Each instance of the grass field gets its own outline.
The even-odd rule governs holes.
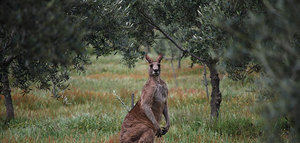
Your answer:
[[[121,56],[114,56],[96,59],[92,58],[93,64],[89,65],[86,72],[82,73],[72,73],[69,90],[64,91],[63,95],[67,98],[68,105],[63,104],[62,100],[57,100],[52,97],[50,93],[42,90],[33,89],[28,95],[22,95],[20,91],[13,89],[12,94],[13,102],[15,110],[15,119],[10,122],[9,126],[4,125],[5,113],[5,107],[3,98],[1,95],[0,106],[0,142],[114,142],[117,138],[123,120],[127,112],[125,108],[116,97],[113,91],[130,107],[130,102],[131,94],[135,93],[135,101],[137,101],[140,95],[142,87],[148,78],[147,73],[147,65],[145,61],[140,60],[134,69],[129,69],[120,63]],[[161,78],[167,83],[169,90],[169,110],[171,125],[169,132],[160,139],[156,139],[156,142],[248,142],[260,142],[260,136],[262,128],[262,120],[257,111],[256,102],[258,98],[253,90],[254,85],[250,80],[245,82],[235,82],[226,77],[226,75],[221,75],[221,89],[223,97],[221,107],[220,120],[216,123],[210,122],[210,107],[206,97],[202,73],[203,67],[199,65],[189,68],[190,61],[185,59],[182,63],[182,69],[176,70],[178,86],[176,86],[171,67],[169,61],[163,61]]]

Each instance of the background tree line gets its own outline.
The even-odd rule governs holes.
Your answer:
[[[8,121],[14,117],[11,95],[11,87],[21,88],[25,93],[35,86],[39,88],[53,90],[66,88],[65,82],[68,78],[69,71],[73,69],[84,70],[84,65],[89,63],[88,57],[92,54],[87,51],[89,46],[95,49],[93,54],[100,56],[119,53],[123,55],[124,63],[133,68],[135,62],[145,54],[141,47],[159,47],[164,42],[168,42],[169,48],[178,48],[181,52],[179,57],[191,58],[193,62],[205,65],[209,68],[212,89],[211,94],[211,117],[218,119],[222,99],[222,95],[219,88],[219,72],[226,72],[233,80],[243,80],[251,72],[259,72],[257,88],[263,101],[269,103],[262,114],[265,118],[267,127],[266,133],[270,134],[269,141],[279,141],[277,134],[281,131],[273,127],[280,118],[287,118],[289,122],[291,140],[296,141],[299,137],[300,128],[299,121],[299,85],[299,8],[299,2],[294,0],[234,0],[230,1],[186,0],[164,0],[156,1],[146,0],[124,1],[120,0],[100,1],[85,0],[81,1],[71,0],[61,1],[57,0],[47,1],[29,0],[19,1],[11,1],[5,0],[0,2],[0,40],[1,50],[0,57],[1,93],[5,98]]]

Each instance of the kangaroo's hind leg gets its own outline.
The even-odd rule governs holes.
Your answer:
[[[122,143],[131,143],[140,142],[140,140],[146,132],[150,129],[149,127],[145,125],[140,123],[141,124],[134,124],[131,126],[127,128],[122,130],[121,132],[121,136],[120,141]],[[142,143],[146,143],[145,141]]]
[[[151,128],[148,128],[142,135],[139,140],[138,143],[154,143],[155,135],[155,134]]]

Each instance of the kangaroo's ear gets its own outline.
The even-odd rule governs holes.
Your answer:
[[[163,55],[161,54],[160,53],[157,59],[157,63],[158,61],[160,63],[163,58]]]
[[[152,63],[152,60],[146,53],[145,58],[146,59],[148,63]]]

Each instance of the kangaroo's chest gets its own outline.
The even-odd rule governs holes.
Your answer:
[[[157,84],[154,98],[154,102],[161,103],[161,104],[165,103],[167,99],[166,90],[164,86],[160,84]]]

